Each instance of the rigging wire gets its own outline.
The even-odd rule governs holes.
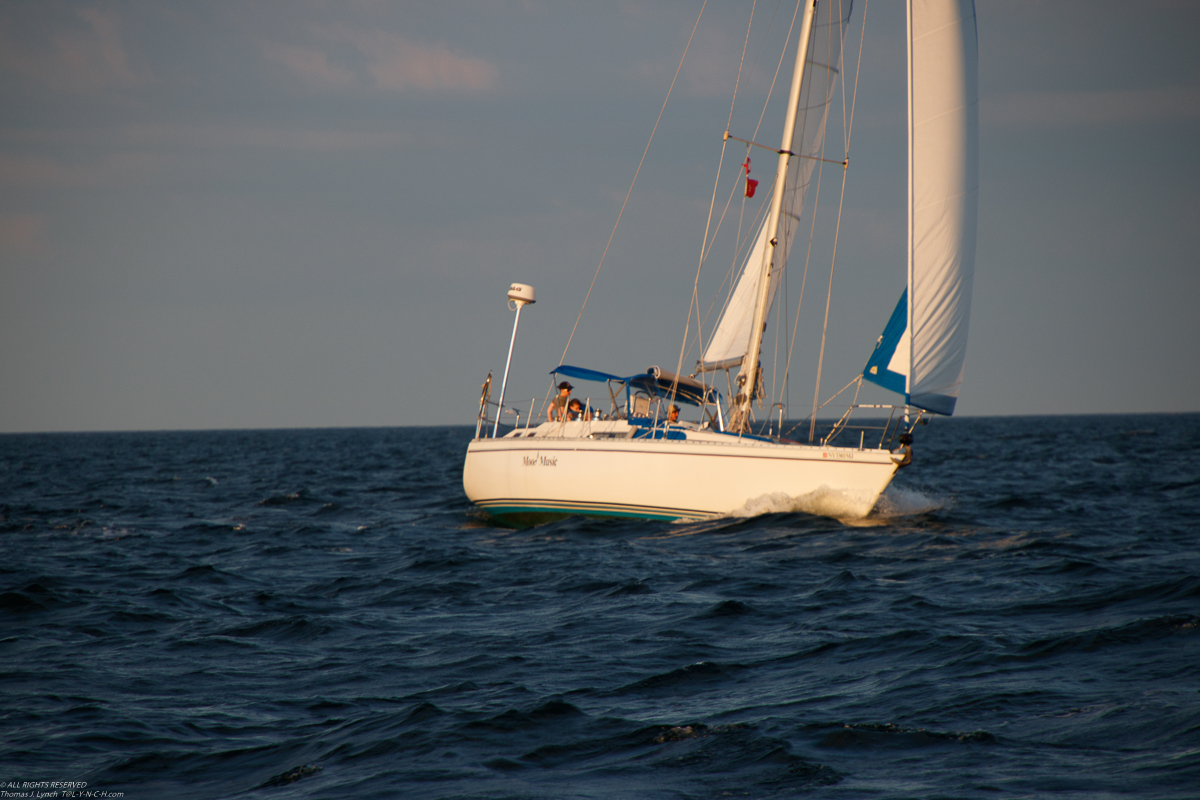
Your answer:
[[[837,221],[835,228],[828,287],[815,385],[813,403],[814,410],[810,428],[809,441],[813,441],[815,433],[816,412],[818,404],[824,357],[831,300],[837,249],[844,198],[847,170],[843,168],[842,182]]]
[[[589,299],[624,211],[629,199],[641,168],[647,155],[683,64],[708,0],[704,0],[680,60],[642,156],[609,237],[576,321],[559,361],[560,365],[565,361],[565,357]]]
[[[676,379],[671,386],[671,396],[675,394],[686,350],[692,311],[695,309],[698,322],[698,339],[700,332],[698,290],[700,267],[698,267],[695,278],[676,371]],[[722,148],[706,223],[705,232],[700,255],[700,266],[704,264],[709,246],[709,236],[718,188],[728,139],[722,141]],[[733,115],[737,100],[756,5],[756,0],[752,4],[740,61],[727,120],[726,131],[731,127]],[[702,384],[707,385],[702,377]],[[723,210],[721,220],[725,217]],[[733,187],[736,191],[736,182]]]
[[[812,203],[810,232],[797,307],[797,312],[786,359],[782,395],[786,395],[785,408],[790,404],[790,365],[794,351],[795,341],[800,322],[800,312],[806,289],[807,275],[811,262],[812,249],[815,238],[815,231],[819,208],[824,163],[837,163],[824,158],[826,141],[822,136],[821,157],[816,158],[817,164],[817,180]],[[847,17],[839,0],[838,7],[838,25],[839,35],[844,43],[844,34],[842,28]],[[833,25],[826,26],[827,35],[826,50],[831,50],[831,43],[833,32]],[[844,50],[844,44],[839,50],[838,62],[842,62],[841,55]],[[831,71],[827,76],[827,80],[833,80]],[[843,89],[843,118],[845,101]],[[844,170],[847,164],[844,159],[842,165]],[[830,64],[830,70],[835,69]],[[827,119],[827,112],[823,119]],[[827,88],[826,97],[829,97]],[[811,173],[808,181],[811,182]]]
[[[679,358],[676,371],[677,376],[682,370],[682,365],[686,351],[692,312],[695,308],[698,320],[697,331],[697,346],[703,358],[702,328],[716,303],[716,296],[702,320],[699,316],[698,291],[699,276],[708,255],[711,250],[737,188],[737,181],[732,188],[716,228],[709,237],[707,224],[704,244],[694,280],[693,298],[689,306],[687,319]],[[797,4],[790,22],[787,37],[779,59],[769,88],[761,109],[752,138],[756,138],[762,124],[781,70],[786,58],[787,44],[791,39],[799,12],[805,0],[801,0]],[[730,280],[730,294],[726,298],[722,311],[727,307],[737,282],[732,278],[735,274],[740,252],[743,245],[748,245],[751,240],[747,238],[746,242],[741,242],[741,229],[744,216],[745,199],[741,204],[742,211],[739,217],[739,225],[737,245],[729,271],[725,277]],[[733,108],[736,103],[737,88],[735,83],[735,95],[731,104],[731,109],[726,128],[726,137],[723,141],[721,157],[718,168],[718,176],[715,183],[719,184],[721,167],[729,138],[728,131],[732,121]],[[716,188],[715,184],[709,217],[711,222],[712,206],[715,202]],[[750,27],[753,20],[753,8],[751,18],[747,28],[746,42],[748,42]],[[782,5],[781,0],[772,16],[772,21]],[[746,147],[748,156],[750,145]],[[773,192],[773,180],[770,188]],[[743,55],[744,61],[745,45],[744,44]],[[739,81],[741,69],[739,66]],[[764,193],[764,207],[766,202]],[[724,280],[721,288],[724,289]],[[672,392],[676,389],[673,385]]]
[[[848,169],[850,136],[859,77],[864,40],[860,39],[860,47],[856,72],[854,89],[851,100],[849,121],[846,118],[845,87],[842,81],[843,114],[845,134],[844,140],[846,157],[846,164],[843,168],[842,181],[836,226],[834,234],[829,281],[816,380],[814,390],[813,411],[810,423],[809,442],[813,441],[815,434],[816,416],[818,409],[820,385],[823,366],[833,279],[843,211],[846,182]],[[869,0],[865,0],[863,18],[863,38],[865,38],[866,6]]]
[[[807,275],[811,262],[812,249],[815,238],[816,221],[818,216],[820,197],[820,190],[823,178],[823,164],[829,162],[824,158],[827,141],[823,136],[821,147],[821,156],[818,160],[817,167],[817,182],[811,215],[810,236],[808,243],[800,293],[797,305],[796,326],[793,330],[792,340],[789,349],[787,363],[785,367],[785,384],[790,375],[790,366],[795,340],[795,336],[799,327],[800,311],[806,287]],[[845,17],[839,0],[839,30]],[[832,37],[833,26],[827,26],[827,37]],[[839,50],[839,64],[841,61],[841,54],[844,49],[844,45]],[[847,165],[843,161],[843,171]],[[827,39],[827,52],[830,47]],[[830,76],[826,80],[833,80]],[[844,33],[840,34],[844,37]]]
[[[704,349],[702,339],[703,327],[712,312],[728,281],[730,294],[726,296],[719,313],[723,313],[731,297],[737,272],[737,266],[742,257],[743,248],[751,245],[752,239],[748,238],[743,241],[742,235],[745,207],[745,197],[740,204],[738,227],[733,257],[729,268],[702,319],[698,321],[697,336],[697,348],[702,354]],[[755,139],[759,131],[781,70],[786,49],[786,44],[794,27],[799,5],[792,18],[787,38],[770,85],[763,103],[754,133]],[[734,196],[739,186],[739,181],[734,181],[715,229],[710,237],[706,234],[707,249],[703,254],[698,270],[702,267],[715,244],[715,240],[719,233]],[[766,42],[767,36],[784,1],[779,0],[773,13],[764,30],[763,38],[759,45],[760,54]],[[760,214],[765,214],[768,209],[768,199],[773,190],[774,176],[763,194],[763,200],[758,211],[753,219],[757,221]],[[722,161],[728,140],[738,138],[727,135],[732,121],[732,109],[726,128],[727,133],[722,146]],[[758,62],[759,54],[756,54],[750,66],[750,75],[752,75]],[[747,141],[747,157],[749,157],[751,143]],[[731,105],[736,105],[736,95]],[[749,35],[750,25],[747,29],[747,40]],[[717,182],[719,183],[720,169],[719,167]],[[755,230],[752,223],[751,231]],[[689,307],[689,322],[691,309]],[[698,314],[698,301],[696,306]]]

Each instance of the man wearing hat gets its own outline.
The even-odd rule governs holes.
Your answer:
[[[573,387],[568,381],[562,381],[557,385],[558,395],[554,397],[547,408],[547,421],[552,422],[562,417],[566,410],[569,400],[570,393]]]

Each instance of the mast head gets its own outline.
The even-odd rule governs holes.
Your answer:
[[[524,284],[514,283],[509,287],[508,296],[510,308],[516,309],[528,304],[532,304],[536,302],[536,295],[534,287]]]

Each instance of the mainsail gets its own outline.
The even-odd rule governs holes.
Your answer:
[[[803,73],[801,94],[793,137],[785,197],[777,238],[776,261],[770,272],[767,307],[772,303],[804,205],[816,160],[821,157],[828,113],[840,67],[845,28],[850,15],[851,1],[817,3],[808,53]],[[702,368],[737,366],[742,361],[749,345],[763,259],[767,256],[767,232],[770,221],[764,218],[755,237],[755,243],[744,261],[741,273],[702,356]]]
[[[911,0],[909,7],[909,200],[908,285],[864,370],[863,377],[891,390],[904,393],[909,404],[945,415],[953,414],[963,374],[975,258],[978,191],[978,96],[976,23],[973,0]]]
[[[755,306],[758,296],[759,267],[766,251],[768,226],[765,219],[760,228],[753,247],[745,260],[742,272],[703,356],[704,365],[734,366],[740,363],[747,349]],[[768,298],[773,298],[783,270],[773,270]],[[792,237],[786,233],[781,244],[785,253]],[[785,230],[790,234],[794,229],[794,225],[788,225]]]

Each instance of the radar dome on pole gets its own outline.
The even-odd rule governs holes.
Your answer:
[[[518,308],[527,304],[534,304],[536,301],[536,293],[534,287],[524,284],[518,283],[514,283],[509,287],[508,296],[510,303],[510,308]]]
[[[507,294],[510,308],[515,309],[516,313],[504,374],[496,419],[493,430],[493,438],[497,437],[499,423],[504,411],[504,400],[514,344],[520,317],[521,309],[526,305],[536,303],[536,292],[532,286],[519,283],[511,283]]]

